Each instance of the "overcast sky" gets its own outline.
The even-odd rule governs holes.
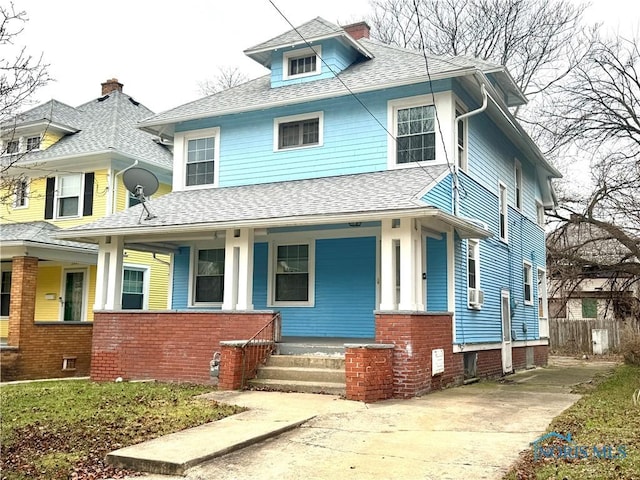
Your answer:
[[[38,91],[34,100],[40,103],[53,98],[75,107],[100,95],[100,83],[115,76],[124,85],[124,91],[157,113],[199,98],[198,82],[214,77],[219,66],[236,66],[252,78],[268,72],[241,52],[246,49],[291,29],[268,0],[109,0],[100,2],[93,0],[13,0],[16,8],[26,10],[30,19],[16,43],[26,45],[30,54],[43,54],[55,81]],[[273,0],[295,26],[318,16],[339,24],[351,23],[364,19],[370,11],[369,0],[324,0],[317,2],[301,0]],[[640,0],[593,0],[588,16],[590,21],[602,20],[611,28],[628,32],[637,31],[640,25]]]

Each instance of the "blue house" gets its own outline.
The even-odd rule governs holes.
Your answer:
[[[179,324],[180,337],[191,329],[188,315],[220,312],[243,319],[251,312],[280,312],[282,336],[366,342],[380,341],[375,318],[386,313],[416,316],[443,313],[451,320],[448,350],[466,367],[467,375],[510,372],[515,367],[546,362],[548,336],[545,261],[544,213],[555,205],[551,179],[559,176],[509,110],[527,101],[504,67],[467,57],[435,57],[370,40],[366,23],[341,27],[318,17],[295,29],[246,50],[245,54],[270,70],[267,75],[143,120],[138,127],[157,136],[160,143],[173,143],[173,192],[146,203],[156,218],[141,219],[141,205],[65,231],[58,236],[99,244],[99,286],[96,296],[96,329],[101,313],[118,311],[123,248],[172,254],[171,322]],[[132,321],[111,315],[111,329],[129,329]],[[153,344],[158,327],[145,343]],[[104,351],[124,350],[112,345]]]

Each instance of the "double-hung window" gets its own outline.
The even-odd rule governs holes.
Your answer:
[[[56,214],[58,218],[73,217],[80,215],[81,196],[82,188],[82,174],[74,174],[72,175],[66,175],[57,177],[56,199]]]
[[[308,48],[298,49],[287,52],[283,55],[283,79],[285,80],[314,75],[321,73],[321,66],[322,62],[321,57],[322,48],[319,44],[312,48]]]
[[[479,288],[479,246],[477,241],[473,240],[468,240],[467,260],[468,266],[468,289],[475,289]]]
[[[312,244],[307,243],[275,245],[275,253],[273,273],[272,299],[274,304],[287,304],[308,306],[313,303],[313,266],[314,256]]]
[[[436,156],[435,133],[435,107],[432,105],[423,105],[406,108],[397,109],[396,139],[397,148],[396,151],[396,163],[401,164],[435,160]]]
[[[141,309],[145,308],[145,276],[146,272],[145,269],[125,267],[123,273],[122,296],[122,309]]]
[[[7,142],[6,143],[6,153],[9,154],[14,154],[19,152],[20,145],[19,140],[11,140]]]
[[[536,203],[536,209],[537,223],[540,227],[544,227],[545,221],[545,212],[544,207],[541,203],[537,202]]]
[[[523,185],[522,168],[520,163],[516,159],[515,166],[515,199],[516,209],[520,211],[522,210],[523,189]]]
[[[29,182],[27,178],[21,178],[17,180],[15,185],[14,202],[13,204],[14,208],[24,208],[28,206]]]
[[[313,112],[306,114],[275,118],[274,123],[274,151],[278,151],[304,147],[312,147],[322,145],[323,139],[323,112]]]
[[[214,183],[215,140],[215,137],[200,138],[187,140],[186,186],[210,184]]]
[[[32,136],[34,137],[30,137],[26,138],[26,150],[29,151],[33,150],[41,148],[40,147],[40,140],[41,142],[40,136]]]
[[[457,160],[459,168],[465,172],[467,169],[467,130],[468,126],[466,117],[461,120],[456,120],[457,128],[456,134],[457,152]],[[457,118],[464,114],[465,110],[460,105],[456,105],[455,117]]]
[[[533,272],[532,265],[528,262],[525,261],[523,264],[524,301],[525,305],[533,305]]]
[[[224,247],[219,249],[200,249],[196,251],[195,268],[194,291],[193,300],[194,304],[213,303],[220,303],[223,301],[224,289],[225,251]]]
[[[499,193],[498,197],[499,209],[499,228],[500,240],[507,242],[508,240],[508,203],[507,187],[503,184],[499,182]]]
[[[8,317],[10,312],[11,281],[12,271],[4,271],[1,273],[0,292],[0,316],[4,317]]]

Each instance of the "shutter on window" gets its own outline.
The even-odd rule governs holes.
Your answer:
[[[54,205],[55,183],[55,177],[46,178],[45,208],[44,215],[44,219],[52,219],[54,212]]]
[[[85,174],[84,191],[83,212],[83,216],[91,216],[93,211],[93,201],[94,179],[95,175],[94,172],[89,172]]]

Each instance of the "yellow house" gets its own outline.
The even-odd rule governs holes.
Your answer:
[[[2,379],[42,378],[88,374],[98,251],[95,245],[55,239],[53,234],[57,230],[89,222],[129,207],[143,211],[143,205],[124,186],[122,174],[131,167],[142,168],[155,173],[160,185],[153,198],[171,190],[172,150],[157,137],[136,128],[138,122],[153,115],[151,111],[125,93],[116,78],[103,82],[101,96],[75,108],[54,99],[25,112],[10,122],[0,125],[0,146],[2,170],[0,222],[1,263],[0,300],[0,339],[2,343]],[[126,251],[122,269],[121,309],[165,310],[168,305],[170,256],[158,249],[151,251]]]

